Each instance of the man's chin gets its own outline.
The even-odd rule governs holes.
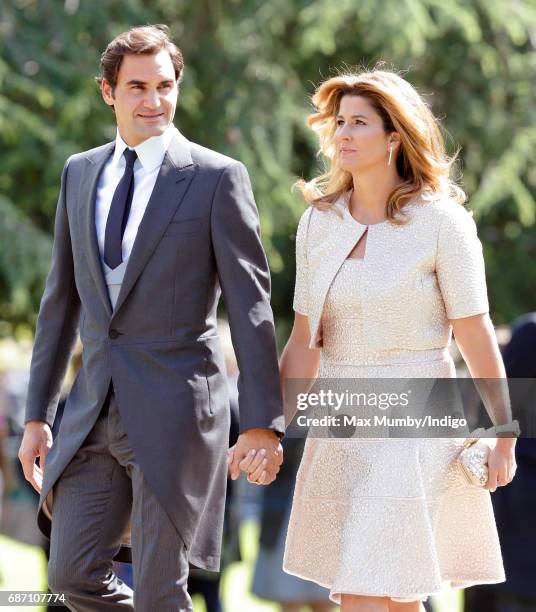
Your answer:
[[[154,126],[148,126],[146,130],[145,131],[146,137],[158,136],[164,133],[168,126],[169,125],[156,125]]]
[[[130,137],[125,138],[125,142],[129,144],[133,142],[140,143],[150,138],[162,135],[170,125],[169,123],[167,124],[146,125],[136,126],[135,132],[134,130],[130,132]]]
[[[146,139],[154,136],[158,136],[164,133],[168,127],[170,123],[163,123],[159,124],[151,125],[146,125],[140,126],[139,132],[139,136]]]

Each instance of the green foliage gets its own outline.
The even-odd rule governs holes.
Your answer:
[[[8,323],[14,326],[28,322],[28,316],[33,324],[35,305],[39,303],[43,290],[43,281],[47,273],[52,249],[52,241],[49,235],[41,230],[31,223],[7,200],[0,196],[0,214],[2,221],[0,225],[0,242],[2,249],[0,276],[0,291],[2,296],[9,295],[10,300],[0,300],[0,334],[7,334],[10,330]]]
[[[385,60],[387,66],[401,71],[425,96],[446,128],[451,152],[460,144],[463,178],[485,247],[492,314],[495,324],[507,322],[523,311],[534,309],[534,289],[536,285],[535,202],[536,107],[534,98],[536,6],[532,0],[507,3],[496,0],[338,0],[205,0],[101,1],[67,0],[5,0],[0,11],[0,191],[4,197],[1,204],[0,317],[11,324],[33,320],[47,265],[41,241],[22,237],[5,241],[7,219],[51,233],[61,170],[67,155],[111,140],[116,132],[112,114],[102,101],[93,78],[97,73],[100,53],[111,38],[128,27],[146,23],[167,23],[185,56],[186,66],[175,123],[188,138],[244,161],[250,172],[261,214],[263,237],[273,273],[273,305],[283,338],[290,323],[294,268],[293,235],[303,204],[290,188],[298,176],[310,177],[318,171],[315,136],[304,126],[314,85],[338,69]]]

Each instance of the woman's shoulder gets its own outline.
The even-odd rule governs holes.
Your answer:
[[[307,207],[302,213],[299,219],[298,224],[298,228],[300,228],[306,225],[308,225],[312,211],[313,206],[309,205]]]
[[[411,216],[420,221],[438,229],[444,226],[465,227],[474,227],[473,213],[463,205],[452,197],[442,194],[426,194],[418,196],[411,202],[407,206]]]
[[[298,232],[311,231],[324,231],[329,226],[335,222],[339,222],[343,219],[344,203],[340,197],[329,209],[322,209],[310,204],[303,212],[299,220],[298,227]]]

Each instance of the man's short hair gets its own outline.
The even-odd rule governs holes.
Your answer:
[[[152,55],[164,50],[168,52],[174,67],[176,81],[180,82],[184,66],[183,57],[181,51],[169,38],[169,28],[165,25],[152,25],[135,27],[119,35],[110,42],[101,56],[100,67],[100,74],[96,80],[100,84],[104,78],[114,90],[117,83],[117,78],[121,63],[125,55]]]

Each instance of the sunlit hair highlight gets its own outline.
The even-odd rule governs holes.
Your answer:
[[[340,74],[321,83],[311,98],[316,112],[307,117],[307,125],[318,134],[320,145],[318,154],[327,157],[328,167],[325,173],[309,181],[299,180],[297,184],[307,202],[321,210],[331,209],[342,195],[353,188],[352,175],[340,167],[337,160],[337,151],[333,141],[341,100],[344,95],[362,96],[368,101],[381,118],[386,133],[397,132],[402,140],[396,152],[396,168],[404,183],[397,186],[389,196],[386,208],[386,217],[394,223],[404,223],[402,208],[419,195],[446,196],[463,205],[467,198],[465,193],[452,177],[453,167],[459,153],[459,148],[452,157],[448,157],[440,124],[425,101],[410,83],[394,72],[374,69],[370,71]]]

